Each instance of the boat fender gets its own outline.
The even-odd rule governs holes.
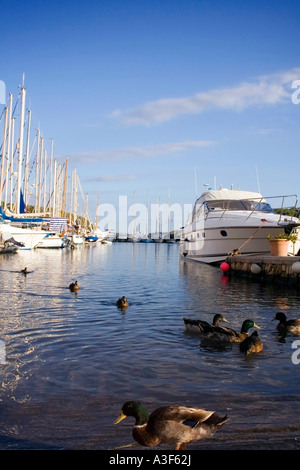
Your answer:
[[[294,263],[293,263],[291,268],[293,273],[295,273],[299,274],[300,272],[300,262],[298,261]]]
[[[224,272],[228,272],[230,268],[230,264],[226,262],[222,262],[220,266],[220,269]]]
[[[253,274],[257,274],[261,273],[262,267],[261,269],[261,265],[256,263],[252,263],[250,267],[250,269]]]

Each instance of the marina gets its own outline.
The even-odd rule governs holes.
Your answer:
[[[281,310],[290,318],[300,318],[299,291],[283,284],[279,290],[272,282],[251,282],[247,279],[226,275],[218,267],[181,259],[178,244],[154,243],[113,243],[105,246],[99,243],[86,245],[74,250],[21,250],[15,254],[2,254],[0,259],[1,279],[1,340],[6,354],[0,365],[0,398],[1,402],[0,449],[138,450],[131,435],[134,419],[128,418],[117,425],[113,424],[126,400],[141,401],[150,412],[162,405],[179,404],[213,410],[221,416],[228,415],[228,421],[213,438],[191,443],[187,448],[193,450],[299,450],[299,423],[296,411],[299,400],[299,353],[293,335],[279,336],[273,317]],[[183,317],[212,321],[215,313],[223,313],[230,327],[239,330],[245,318],[252,318],[260,328],[259,334],[264,346],[263,351],[246,358],[236,345],[204,345],[199,335],[185,330]],[[125,295],[129,305],[123,310],[115,302]],[[68,286],[77,279],[79,287],[78,292],[72,292]],[[171,447],[163,444],[153,449],[166,450]],[[21,272],[26,265],[28,271],[26,275]]]
[[[300,2],[121,2],[59,2],[2,2],[0,101],[0,450],[97,451],[113,465],[195,465],[195,459],[249,456],[254,451],[276,451],[276,456],[287,456],[286,451],[299,450],[300,308],[300,247],[299,152],[300,68],[298,61]]]

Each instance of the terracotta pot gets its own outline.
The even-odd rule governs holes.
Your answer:
[[[273,239],[269,240],[270,244],[271,257],[272,256],[287,256],[288,252],[289,242],[287,239]]]

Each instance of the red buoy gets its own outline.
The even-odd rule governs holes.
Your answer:
[[[229,263],[225,262],[222,262],[220,266],[220,269],[224,272],[225,272],[229,271],[230,267]]]

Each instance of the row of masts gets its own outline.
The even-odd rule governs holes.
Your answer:
[[[1,204],[5,211],[16,215],[44,217],[65,217],[67,213],[72,217],[71,223],[77,219],[78,209],[77,189],[79,181],[76,169],[73,170],[71,179],[72,187],[70,199],[70,207],[68,207],[68,157],[64,164],[59,164],[53,156],[53,138],[50,142],[50,150],[48,149],[40,129],[37,129],[32,148],[30,148],[31,122],[31,110],[26,111],[25,103],[26,97],[26,91],[23,74],[22,84],[18,98],[14,105],[13,100],[13,94],[9,92],[8,104],[4,109],[0,118],[3,122],[3,140],[0,149],[1,160],[0,171],[0,188]],[[26,208],[30,208],[30,214],[23,214],[21,205],[22,197]],[[16,134],[16,118],[18,110],[19,124],[18,136]]]

